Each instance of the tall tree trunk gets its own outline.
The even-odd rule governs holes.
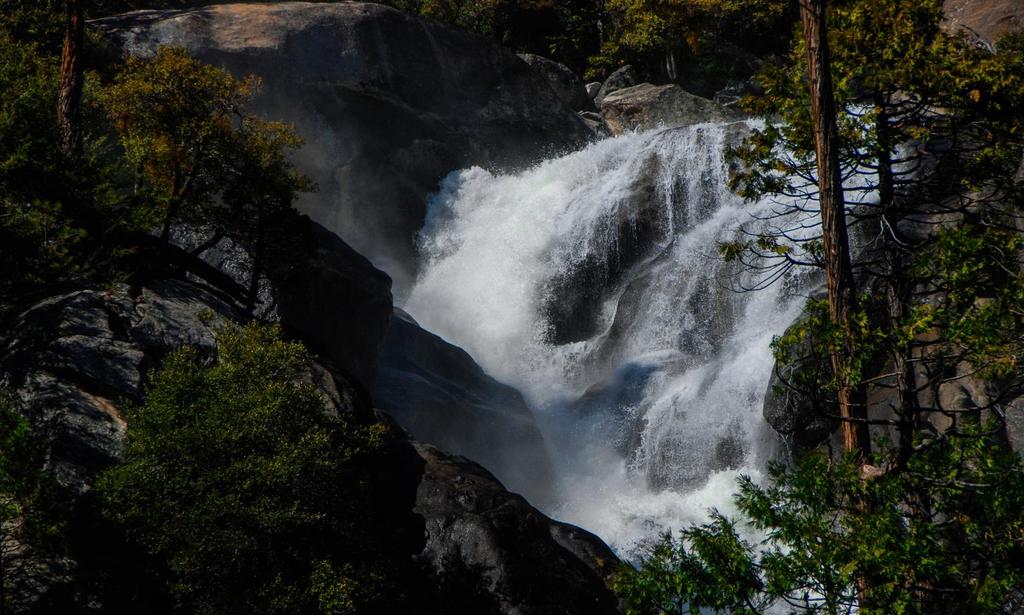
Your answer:
[[[840,170],[835,106],[832,87],[825,17],[825,0],[800,0],[800,10],[804,36],[806,41],[812,124],[815,138],[824,252],[829,308],[832,322],[843,334],[842,346],[832,352],[831,361],[837,384],[837,393],[845,451],[860,451],[864,460],[871,449],[862,394],[847,381],[851,362],[853,337],[851,315],[857,308],[845,216],[842,180]]]
[[[81,56],[84,34],[83,0],[67,0],[66,10],[67,14],[66,25],[61,58],[61,70],[60,87],[58,95],[57,118],[59,130],[61,152],[72,159],[80,154],[82,145],[81,126],[81,105],[83,82],[83,73]]]
[[[890,122],[890,95],[879,91],[874,96],[874,103],[877,111],[876,124],[878,188],[879,204],[882,225],[881,234],[886,302],[889,330],[894,331],[903,326],[907,316],[910,297],[905,260],[905,244],[899,230],[902,213],[896,204],[895,185],[892,155],[893,143]],[[898,342],[898,346],[892,348],[893,369],[897,395],[896,409],[899,422],[897,468],[904,468],[913,450],[913,438],[920,413],[915,374],[912,362],[913,343],[909,342]]]

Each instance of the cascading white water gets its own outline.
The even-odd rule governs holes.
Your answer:
[[[450,174],[429,204],[427,222],[419,237],[421,273],[404,307],[426,327],[467,350],[492,375],[521,389],[537,413],[557,473],[556,500],[545,507],[550,515],[592,530],[627,556],[639,541],[705,518],[709,507],[729,510],[737,473],[757,475],[769,457],[778,452],[778,440],[761,418],[761,406],[773,363],[769,342],[797,317],[803,301],[799,280],[783,280],[763,291],[740,293],[733,291],[749,274],[717,255],[716,243],[737,238],[740,227],[752,225],[752,215],[769,211],[772,203],[745,204],[727,189],[726,144],[748,127],[742,123],[654,131],[616,137],[516,174],[497,175],[477,167]],[[529,495],[531,485],[508,485]]]

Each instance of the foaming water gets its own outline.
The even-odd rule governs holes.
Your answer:
[[[645,132],[609,139],[514,175],[498,175],[476,167],[450,174],[429,204],[427,221],[419,237],[421,272],[405,306],[424,326],[467,350],[493,376],[519,388],[531,403],[548,444],[557,476],[556,501],[547,505],[547,513],[595,532],[626,556],[640,543],[663,531],[706,519],[709,507],[729,511],[737,474],[759,475],[767,460],[778,453],[780,443],[761,418],[761,407],[773,363],[769,344],[800,312],[804,282],[786,278],[762,291],[737,293],[735,287],[757,283],[752,273],[720,259],[715,244],[743,237],[739,228],[780,223],[751,217],[771,214],[772,203],[745,204],[727,189],[726,145],[749,128],[740,123]],[[510,485],[529,496],[532,485]]]

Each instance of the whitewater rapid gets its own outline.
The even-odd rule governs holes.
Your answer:
[[[619,136],[510,175],[473,167],[450,174],[429,202],[427,221],[418,238],[420,274],[403,307],[425,327],[468,351],[491,375],[522,390],[536,414],[555,468],[554,500],[543,505],[550,516],[590,529],[627,557],[641,542],[705,518],[712,507],[729,513],[737,475],[760,476],[768,460],[780,454],[780,442],[760,416],[773,361],[769,343],[799,315],[809,281],[788,276],[757,292],[736,292],[737,287],[755,284],[754,273],[722,260],[715,246],[754,233],[779,206],[771,201],[746,204],[728,189],[729,164],[724,151],[749,128],[749,124],[702,125]],[[511,484],[507,487],[530,496],[537,485]]]

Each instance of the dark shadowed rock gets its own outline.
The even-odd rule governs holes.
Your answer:
[[[812,448],[828,440],[840,424],[826,415],[827,408],[823,400],[815,400],[787,386],[785,382],[793,378],[794,373],[800,368],[796,366],[775,366],[765,396],[763,408],[763,415],[767,423],[796,449],[801,450]]]
[[[19,403],[21,412],[49,439],[49,462],[60,483],[77,493],[87,491],[95,473],[118,458],[125,427],[119,408],[123,402],[141,400],[144,373],[170,351],[188,343],[210,353],[216,346],[214,331],[227,323],[240,319],[241,315],[206,289],[184,282],[166,280],[138,289],[119,284],[108,290],[81,290],[42,301],[17,317],[0,343],[0,378]]]
[[[72,511],[70,558],[36,545],[18,545],[30,554],[25,561],[40,570],[30,591],[19,599],[18,613],[47,604],[41,612],[104,612],[105,600],[148,600],[140,588],[100,599],[92,574],[109,560],[117,561],[120,537],[105,534],[88,497],[97,474],[120,459],[127,426],[122,413],[125,404],[141,402],[146,373],[181,345],[193,345],[209,358],[216,352],[216,332],[230,323],[243,323],[247,317],[204,286],[181,280],[154,280],[140,287],[116,285],[107,290],[82,289],[44,300],[13,318],[0,341],[0,385],[13,396],[17,408],[44,439],[49,468],[66,491],[68,509]],[[381,555],[410,568],[406,584],[420,599],[423,613],[458,613],[465,588],[480,590],[470,602],[495,607],[474,612],[521,613],[613,613],[614,602],[602,579],[616,569],[617,559],[599,540],[584,531],[549,520],[475,464],[425,446],[414,449],[402,431],[386,420],[381,437],[386,462],[367,470],[366,481],[373,486],[374,521],[389,528],[393,541],[381,546]],[[489,380],[463,352],[450,348],[435,354],[428,339],[411,344],[440,362],[420,375],[439,379],[438,390],[447,390],[452,383],[468,399],[502,397],[509,416],[526,409],[516,391]],[[344,412],[371,419],[375,416],[349,376],[338,372],[329,358],[324,364],[314,363],[303,378],[321,389],[326,412]],[[358,281],[332,277],[338,270],[330,253],[323,255],[325,284],[347,285]],[[338,320],[338,328],[376,328],[375,320],[364,324],[354,316]],[[347,339],[359,340],[359,335],[335,332],[334,350]],[[375,349],[364,346],[364,360],[375,363]],[[294,287],[298,301],[304,290]],[[416,553],[422,561],[412,566]]]
[[[588,111],[582,111],[578,114],[590,128],[595,135],[599,137],[606,138],[612,136],[612,134],[604,120],[599,113]]]
[[[563,103],[543,78],[511,52],[479,36],[380,5],[354,2],[333,3],[283,2],[255,4],[226,4],[185,10],[141,11],[94,21],[91,25],[126,52],[147,57],[161,45],[181,45],[198,58],[240,74],[256,74],[265,82],[253,111],[294,124],[306,141],[295,162],[319,184],[319,192],[300,199],[300,209],[347,241],[394,277],[400,291],[408,286],[414,267],[413,235],[423,222],[426,197],[449,171],[474,165],[501,166],[532,162],[551,152],[579,147],[592,136],[585,123]]]
[[[617,600],[606,584],[613,574],[618,561],[609,548],[595,536],[583,530],[553,521],[532,507],[521,497],[507,492],[496,479],[480,466],[466,459],[448,455],[429,445],[417,444],[416,449],[425,462],[414,511],[422,516],[425,522],[426,544],[420,558],[431,566],[442,580],[450,571],[476,576],[480,589],[492,598],[492,612],[511,615],[556,614],[563,615],[580,614],[592,615],[617,613]]]
[[[634,130],[645,130],[658,127],[682,127],[700,123],[738,120],[743,118],[742,114],[685,91],[675,84],[657,86],[649,83],[620,89],[604,97],[601,106],[601,114],[612,133],[617,134]]]
[[[526,495],[537,504],[545,501],[552,476],[545,444],[531,411],[518,391],[488,376],[466,352],[418,326],[406,313],[397,310],[391,321],[380,358],[378,379],[374,397],[376,406],[392,415],[416,439],[473,459],[500,477],[505,484]]]
[[[376,376],[376,359],[386,332],[392,309],[391,279],[338,237],[316,223],[300,220],[295,232],[299,244],[292,255],[278,259],[268,270],[278,317],[286,328],[306,341],[308,346],[328,357],[336,370],[353,383],[368,400],[372,393]]]
[[[332,368],[351,382],[364,398],[368,407],[376,372],[376,356],[380,349],[392,310],[391,279],[337,236],[305,216],[287,215],[272,223],[274,240],[267,249],[267,264],[262,272],[255,315],[264,320],[278,320],[291,333],[301,338],[332,364]],[[249,287],[252,268],[251,257],[245,246],[225,237],[201,254],[203,260],[228,276],[243,287]],[[174,242],[189,251],[206,242],[211,231],[180,228],[173,235]]]
[[[639,82],[635,71],[631,65],[626,65],[614,71],[602,84],[600,88],[594,97],[594,103],[600,109],[604,100],[608,95],[616,91],[636,85]]]
[[[519,57],[545,78],[553,90],[564,104],[570,108],[577,111],[592,108],[592,100],[579,77],[565,65],[535,54],[519,53]]]

